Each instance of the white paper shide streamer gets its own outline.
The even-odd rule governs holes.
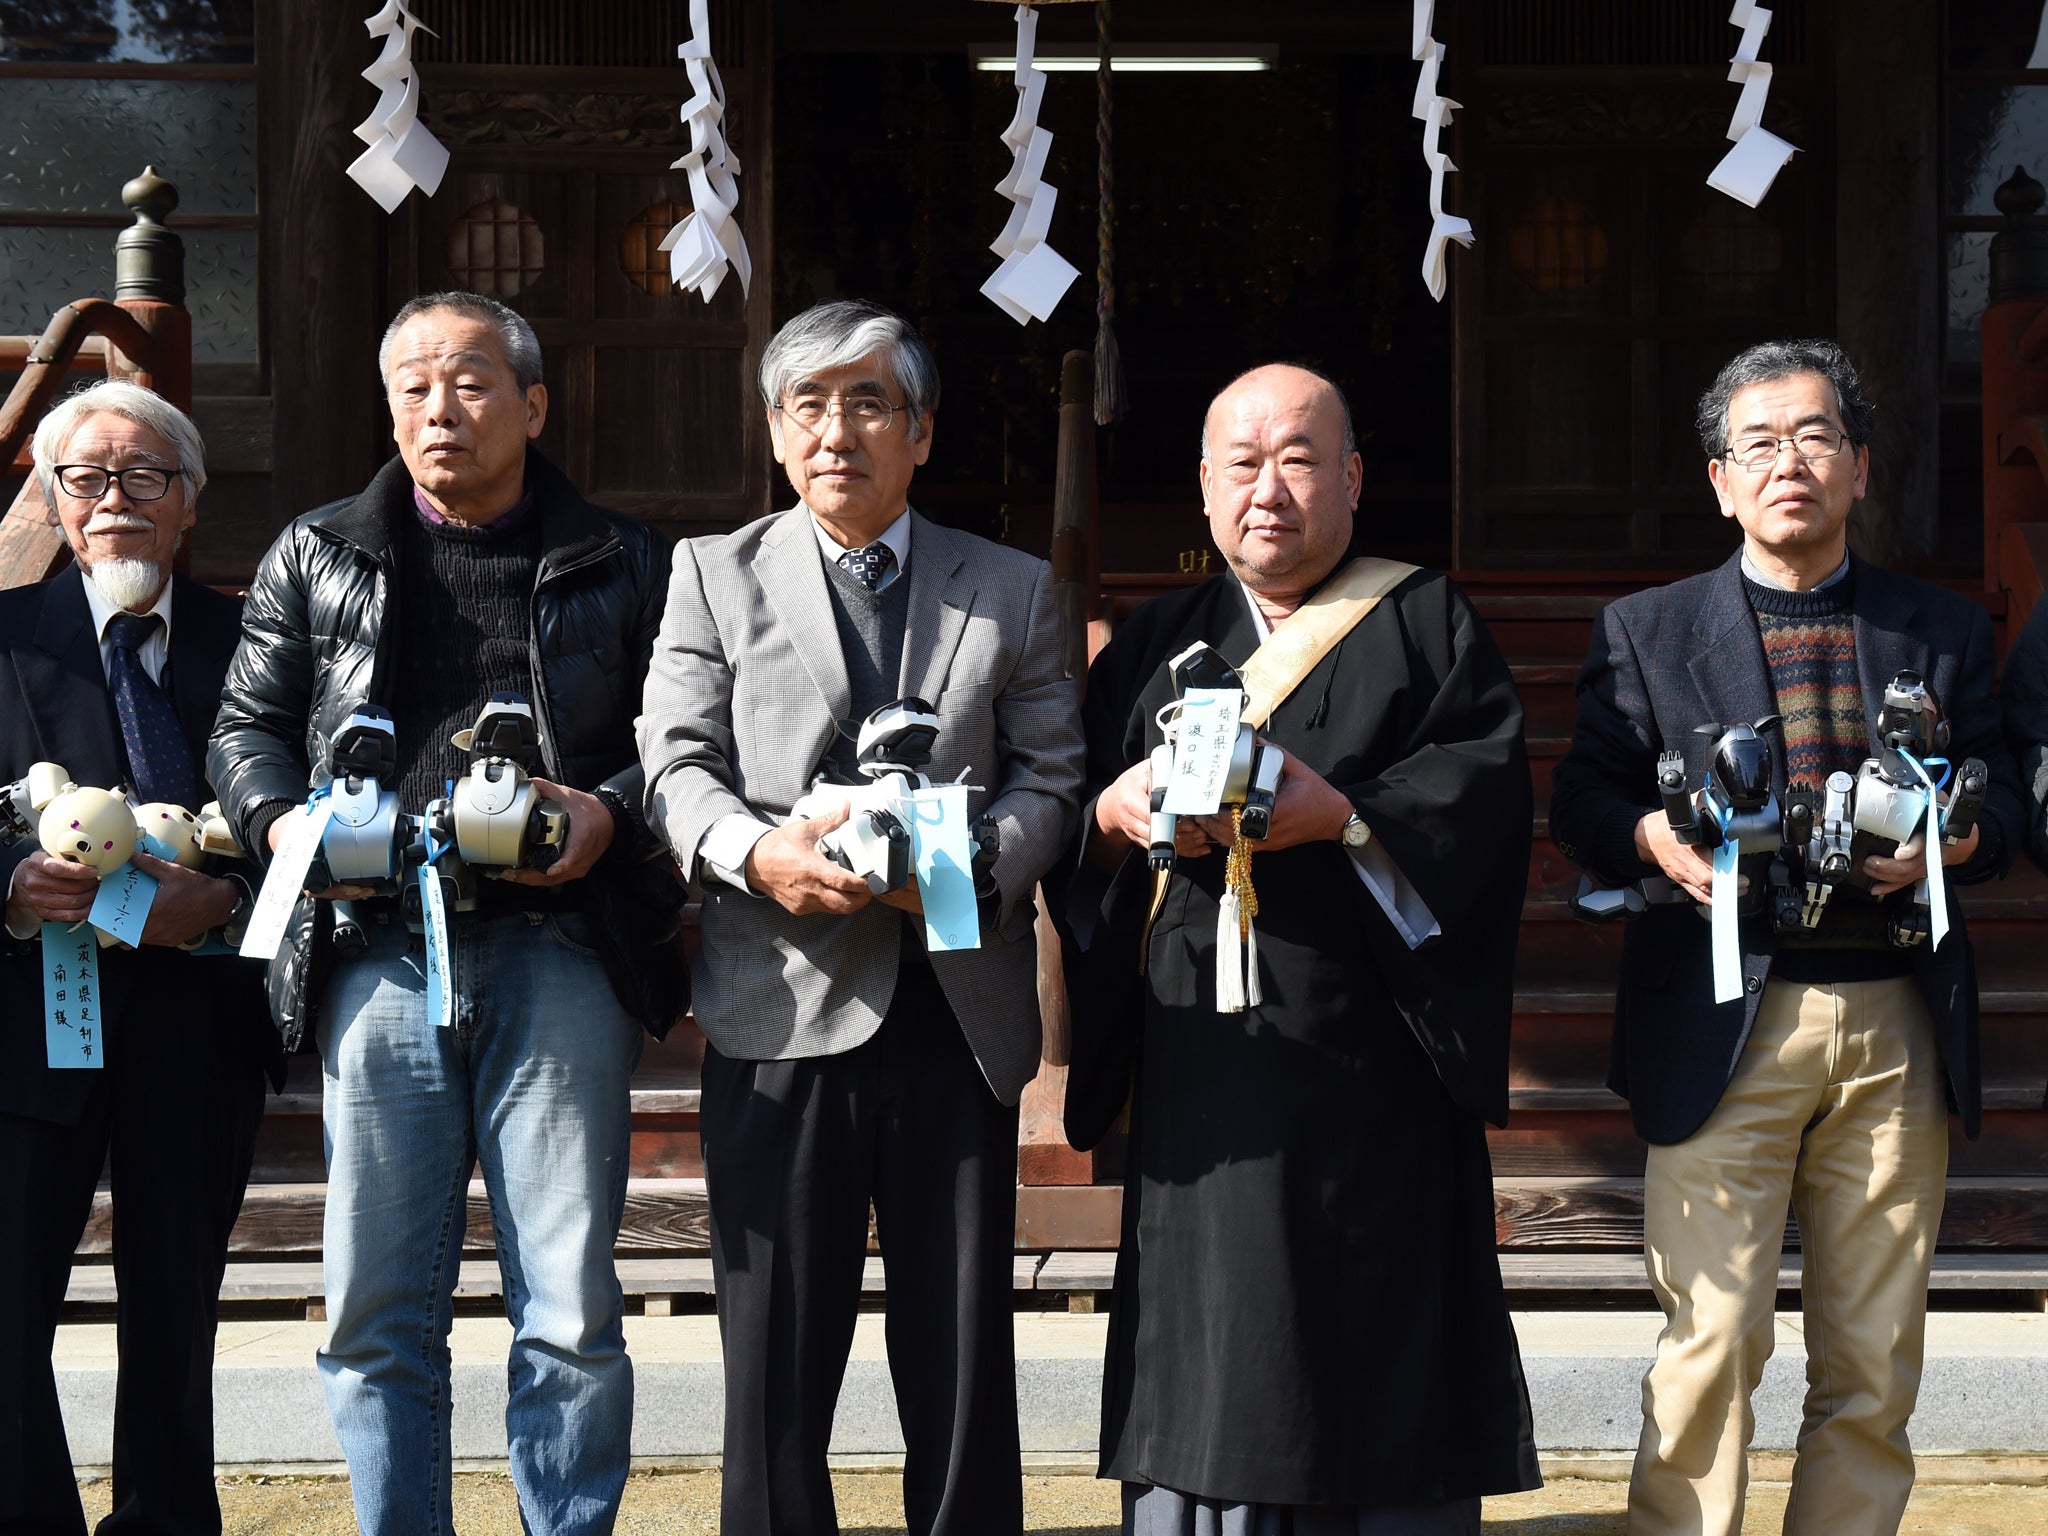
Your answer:
[[[742,168],[724,140],[725,93],[712,57],[707,0],[690,0],[691,40],[678,47],[678,55],[684,62],[692,93],[679,112],[690,133],[690,150],[670,167],[687,173],[693,210],[670,230],[658,248],[669,255],[671,278],[677,289],[697,291],[708,304],[729,270],[737,270],[743,294],[750,293],[752,267],[744,236],[734,216],[738,201],[736,178]]]
[[[410,58],[412,33],[424,29],[403,0],[388,0],[364,25],[373,38],[383,38],[382,52],[361,77],[380,89],[379,99],[368,117],[353,132],[370,147],[347,167],[347,174],[389,214],[417,187],[431,197],[439,188],[448,163],[448,150],[418,121],[419,83]]]
[[[1468,220],[1446,213],[1443,202],[1445,177],[1457,168],[1440,148],[1441,134],[1460,104],[1439,94],[1437,86],[1445,49],[1432,35],[1433,0],[1414,0],[1412,28],[1412,57],[1421,65],[1411,115],[1424,123],[1423,154],[1431,173],[1429,197],[1432,225],[1421,270],[1432,297],[1441,302],[1447,288],[1447,246],[1452,240],[1469,249],[1476,237]]]
[[[1774,13],[1748,0],[1736,0],[1729,22],[1743,32],[1727,78],[1742,88],[1726,137],[1735,144],[1709,175],[1707,185],[1753,208],[1759,204],[1796,147],[1759,126],[1772,76],[1772,66],[1757,58]]]
[[[1019,324],[1046,320],[1079,272],[1045,242],[1057,198],[1057,189],[1041,179],[1052,141],[1051,132],[1036,125],[1047,77],[1034,63],[1037,15],[1028,4],[1020,4],[1016,12],[1017,36],[1015,80],[1018,97],[1016,112],[1001,139],[1013,152],[1012,168],[995,189],[1014,206],[1010,218],[989,249],[1002,260],[980,291]]]

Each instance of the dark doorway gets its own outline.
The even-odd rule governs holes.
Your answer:
[[[1366,461],[1365,521],[1384,530],[1384,544],[1442,564],[1449,559],[1452,462],[1450,310],[1431,302],[1419,273],[1429,216],[1404,8],[1277,5],[1256,13],[1212,4],[1177,7],[1171,16],[1119,7],[1117,46],[1161,53],[1171,41],[1223,41],[1265,49],[1271,68],[1244,74],[1121,74],[1113,77],[1117,322],[1132,411],[1098,437],[1103,569],[1113,572],[1176,571],[1208,550],[1196,483],[1200,421],[1208,399],[1237,371],[1267,360],[1302,360],[1332,375],[1351,396]],[[996,259],[985,249],[1009,210],[993,189],[1009,165],[1000,137],[1016,99],[1008,75],[975,69],[972,52],[1006,48],[1013,36],[1009,9],[954,4],[942,40],[916,25],[889,27],[919,51],[883,52],[881,40],[805,24],[815,4],[778,12],[775,312],[779,320],[825,297],[866,296],[915,316],[940,359],[947,391],[917,503],[940,519],[1043,552],[1048,538],[1060,358],[1092,347],[1095,329],[1097,87],[1093,73],[1052,74],[1039,121],[1055,135],[1046,178],[1060,189],[1050,242],[1083,272],[1047,323],[1020,328],[977,292]],[[1043,9],[1039,42],[1092,47],[1092,6]]]

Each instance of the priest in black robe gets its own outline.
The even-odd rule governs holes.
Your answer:
[[[1158,712],[1176,696],[1167,661],[1198,640],[1241,667],[1267,634],[1350,565],[1362,468],[1342,393],[1308,369],[1269,366],[1238,378],[1209,408],[1200,472],[1211,533],[1230,571],[1138,609],[1091,668],[1085,711],[1090,773],[1083,849],[1051,893],[1065,943],[1073,1034],[1066,1131],[1077,1148],[1095,1145],[1129,1099],[1129,1157],[1104,1389],[1101,1475],[1124,1481],[1125,1529],[1139,1536],[1425,1536],[1479,1531],[1479,1498],[1540,1485],[1527,1393],[1498,1267],[1485,1122],[1504,1122],[1513,962],[1530,849],[1532,808],[1520,705],[1505,664],[1467,598],[1443,575],[1416,570],[1399,581],[1277,704],[1262,734],[1287,752],[1270,832],[1251,858],[1259,997],[1243,1011],[1218,1011],[1217,948],[1230,818],[1180,818],[1174,873],[1157,908],[1147,859],[1149,755],[1161,739]]]

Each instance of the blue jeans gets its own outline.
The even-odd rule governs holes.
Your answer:
[[[633,1392],[613,1250],[623,1211],[629,1152],[629,1085],[642,1037],[612,994],[583,915],[454,917],[451,944],[456,999],[451,1029],[427,1022],[424,960],[399,922],[365,924],[370,948],[336,966],[319,1023],[328,1186],[323,1236],[329,1336],[317,1359],[331,1416],[350,1469],[357,1520],[365,1536],[444,1536],[452,1531],[449,1335],[472,1163],[480,1164],[492,1214],[512,1339],[507,1420],[510,1466],[527,1532],[610,1533],[628,1469]]]

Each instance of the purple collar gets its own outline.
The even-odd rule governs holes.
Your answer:
[[[520,499],[505,513],[486,524],[475,527],[459,523],[440,514],[416,484],[413,491],[414,505],[421,518],[431,526],[450,529],[465,533],[499,535],[515,532],[531,515],[535,504],[535,495],[530,486],[525,489]]]

